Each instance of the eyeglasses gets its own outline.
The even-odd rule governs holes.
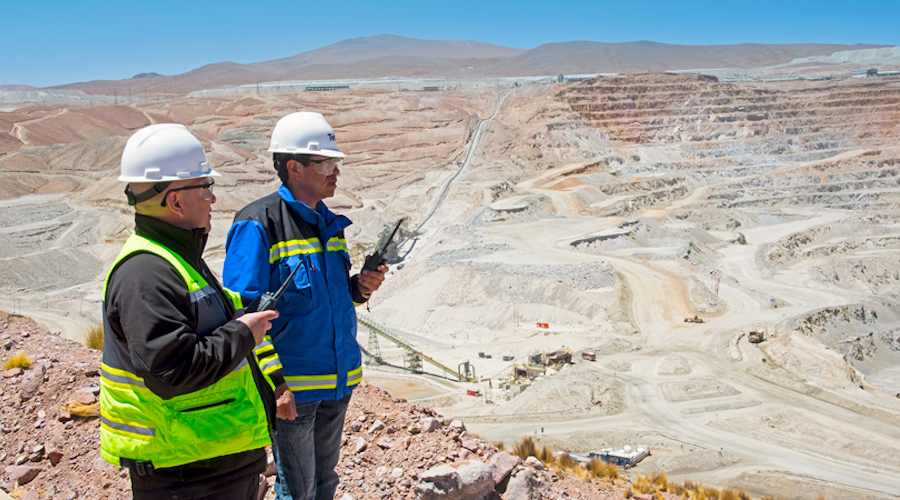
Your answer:
[[[343,160],[339,158],[328,158],[323,160],[309,160],[310,163],[314,164],[314,170],[319,174],[327,176],[332,174],[336,169],[340,169],[342,166]]]
[[[172,189],[165,193],[160,205],[165,208],[166,204],[166,200],[169,193],[179,191],[195,189],[199,189],[199,196],[206,201],[212,201],[214,197],[213,191],[214,181],[210,178],[207,183],[194,186],[190,186]]]

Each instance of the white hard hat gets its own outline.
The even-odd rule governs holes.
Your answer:
[[[172,123],[150,125],[136,132],[128,139],[122,155],[120,175],[117,180],[127,182],[164,182],[216,176],[221,176],[209,167],[204,149],[200,142],[184,125]]]
[[[270,145],[269,152],[278,153],[315,155],[338,158],[344,158],[345,154],[337,149],[334,130],[320,113],[310,112],[294,112],[280,119],[273,130]]]

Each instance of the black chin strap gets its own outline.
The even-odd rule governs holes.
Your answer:
[[[166,182],[158,182],[150,189],[138,195],[133,194],[130,187],[130,183],[126,185],[125,190],[129,205],[134,205],[150,199],[163,192],[171,182]]]

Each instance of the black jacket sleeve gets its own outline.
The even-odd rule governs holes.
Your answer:
[[[151,254],[137,254],[121,264],[112,275],[107,290],[107,314],[110,326],[120,338],[125,339],[136,371],[151,391],[164,399],[196,391],[211,385],[230,373],[251,353],[255,343],[250,329],[239,321],[229,321],[206,336],[198,337],[195,332],[197,326],[188,288],[176,270],[161,257]]]

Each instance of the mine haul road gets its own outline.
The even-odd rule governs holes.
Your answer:
[[[732,466],[697,475],[709,478],[711,473],[724,483],[749,469],[779,471],[808,476],[818,481],[896,496],[900,490],[900,477],[896,464],[858,463],[837,450],[830,453],[824,443],[820,449],[766,441],[738,432],[731,432],[706,425],[714,419],[709,411],[686,415],[676,411],[686,403],[666,401],[662,385],[677,378],[656,375],[661,357],[677,354],[692,361],[698,368],[693,375],[706,374],[737,389],[744,398],[763,402],[748,408],[715,411],[737,418],[762,417],[785,411],[814,415],[854,434],[875,435],[879,443],[900,450],[900,429],[891,423],[880,421],[750,375],[748,369],[761,363],[759,348],[740,344],[741,360],[733,360],[724,347],[737,333],[826,306],[844,304],[849,299],[837,293],[807,288],[787,277],[766,277],[755,268],[753,255],[759,245],[777,241],[780,237],[845,217],[842,212],[808,211],[810,219],[746,231],[748,246],[735,245],[724,250],[725,258],[718,263],[722,273],[720,293],[728,309],[705,324],[685,324],[683,318],[693,315],[682,280],[629,259],[576,252],[568,243],[616,224],[620,219],[592,219],[575,217],[492,228],[490,232],[482,232],[485,242],[506,244],[521,252],[552,262],[585,262],[601,260],[610,263],[625,280],[632,294],[630,314],[644,350],[619,356],[634,362],[636,376],[610,371],[597,364],[582,364],[617,378],[628,386],[629,408],[621,415],[539,423],[547,434],[575,436],[595,430],[650,430],[710,449],[740,456],[742,460]],[[510,441],[535,432],[536,424],[510,418],[508,422],[472,423],[469,427],[484,439]],[[788,305],[775,309],[762,307],[763,297],[773,297]],[[717,404],[719,399],[706,399],[692,403]],[[696,192],[687,196],[695,200]]]

